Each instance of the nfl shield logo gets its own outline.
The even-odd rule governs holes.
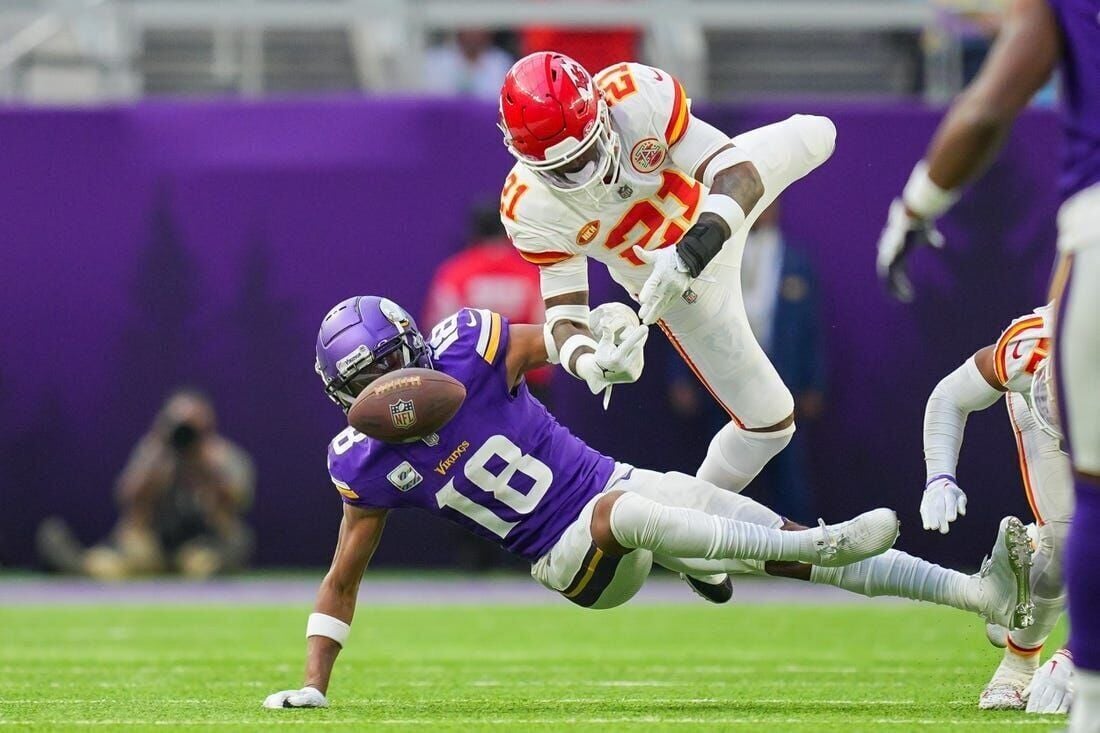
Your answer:
[[[413,400],[399,400],[389,405],[393,424],[396,428],[404,430],[413,426],[416,422],[416,417]]]

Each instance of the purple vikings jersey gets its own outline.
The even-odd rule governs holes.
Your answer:
[[[1096,0],[1048,0],[1055,13],[1062,37],[1062,58],[1060,64],[1062,97],[1061,124],[1066,137],[1062,170],[1059,185],[1063,198],[1067,198],[1095,184],[1100,182],[1100,3]]]
[[[436,434],[409,444],[386,444],[348,428],[333,439],[328,451],[329,472],[344,501],[358,507],[391,508],[416,507],[453,521],[533,562],[549,550],[590,499],[604,489],[613,471],[614,461],[593,450],[569,432],[529,392],[524,382],[513,392],[509,392],[504,358],[508,347],[508,322],[501,315],[484,310],[464,309],[435,326],[429,339],[435,368],[465,384],[467,396],[455,417]]]

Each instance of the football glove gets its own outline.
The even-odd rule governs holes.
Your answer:
[[[264,708],[272,709],[293,708],[321,708],[329,706],[326,696],[314,687],[307,686],[297,690],[286,690],[274,693],[266,697],[263,703]]]
[[[1063,714],[1068,712],[1072,703],[1074,688],[1073,680],[1074,664],[1066,650],[1060,650],[1035,672],[1030,683],[1023,693],[1027,701],[1026,712],[1036,714]]]
[[[888,219],[878,241],[877,262],[878,275],[884,282],[890,294],[899,301],[906,303],[913,301],[913,285],[908,277],[906,260],[915,249],[927,245],[937,249],[943,249],[944,239],[942,235],[935,227],[933,222],[911,216],[900,198],[893,200],[889,209]]]
[[[946,477],[937,477],[924,491],[921,503],[920,509],[924,530],[937,530],[942,534],[948,534],[950,523],[966,513],[967,497],[961,488],[957,485],[953,479]]]
[[[628,330],[639,325],[640,321],[633,309],[623,303],[615,302],[610,302],[601,305],[590,311],[589,318],[589,328],[594,338],[600,340],[607,334],[611,335],[616,345],[620,345],[624,333]]]
[[[652,264],[653,269],[639,293],[640,313],[641,322],[647,326],[657,322],[670,307],[689,290],[692,279],[687,266],[680,257],[675,247],[666,247],[652,252],[635,245],[633,249],[636,256],[645,263]]]
[[[637,325],[628,328],[622,332],[617,344],[613,333],[606,330],[598,343],[594,354],[586,354],[581,356],[577,363],[578,374],[586,383],[593,394],[604,393],[603,404],[604,410],[608,407],[613,384],[632,383],[639,378],[644,367],[644,345],[648,336],[648,326]]]

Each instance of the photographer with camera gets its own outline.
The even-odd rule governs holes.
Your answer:
[[[252,532],[241,519],[252,498],[254,478],[251,458],[240,448],[216,432],[215,410],[209,399],[199,391],[184,387],[173,392],[159,411],[149,432],[138,442],[118,480],[116,492],[121,516],[107,540],[85,551],[61,518],[49,518],[38,528],[38,548],[45,564],[59,570],[111,581],[151,573],[178,572],[189,577],[202,578],[243,567],[253,547]]]

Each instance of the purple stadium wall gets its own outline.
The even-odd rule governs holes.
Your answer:
[[[343,423],[311,370],[315,328],[329,306],[352,293],[380,293],[418,310],[434,264],[461,246],[469,205],[496,195],[511,160],[501,146],[491,106],[450,102],[352,99],[283,102],[181,102],[86,110],[0,110],[0,409],[0,563],[30,563],[34,528],[45,515],[64,514],[88,541],[112,524],[112,481],[168,388],[180,382],[204,386],[216,399],[224,432],[252,451],[260,472],[254,521],[263,564],[326,563],[339,519],[339,495],[326,483],[324,444]],[[940,113],[917,106],[870,106],[805,103],[701,108],[702,114],[732,133],[803,111],[829,114],[840,131],[834,159],[786,194],[783,219],[788,234],[808,247],[821,276],[832,385],[828,417],[810,432],[819,506],[830,520],[882,503],[899,508],[904,530],[899,546],[944,560],[976,565],[1003,512],[1026,513],[1011,433],[1001,407],[972,419],[959,477],[971,497],[968,531],[933,537],[921,532],[917,510],[923,483],[920,430],[924,399],[938,379],[978,347],[993,340],[1008,320],[1041,302],[1053,251],[1057,126],[1050,113],[1029,113],[1018,125],[1001,161],[944,222],[950,250],[920,258],[915,275],[921,298],[910,308],[891,303],[881,293],[873,273],[874,243],[889,201],[922,151]],[[705,450],[706,435],[668,429],[658,367],[633,388],[619,390],[607,415],[580,385],[561,378],[556,385],[557,411],[584,439],[621,459],[651,467],[691,469]],[[454,531],[415,515],[394,520],[378,557],[382,563],[447,564],[453,555]],[[601,271],[593,269],[594,300],[622,296]],[[660,337],[651,340],[651,364],[666,347]]]

